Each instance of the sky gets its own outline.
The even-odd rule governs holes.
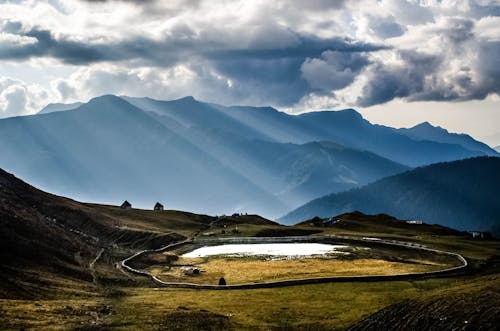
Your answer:
[[[83,101],[104,94],[173,99],[191,95],[200,100],[228,105],[269,105],[290,113],[333,109],[354,108],[371,122],[406,128],[426,120],[455,132],[465,132],[494,146],[500,145],[500,0],[307,0],[254,0],[250,1],[208,0],[120,0],[90,0],[0,1],[0,117],[34,114],[49,103]]]

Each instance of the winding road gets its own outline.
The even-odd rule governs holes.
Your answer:
[[[414,280],[451,275],[464,270],[468,267],[468,262],[462,255],[455,253],[426,247],[418,244],[392,240],[384,240],[376,238],[356,238],[344,236],[332,236],[312,237],[239,237],[215,239],[205,239],[196,241],[189,239],[165,246],[158,249],[142,250],[127,258],[121,261],[120,265],[124,269],[132,273],[148,277],[161,286],[179,288],[204,289],[218,290],[241,289],[272,288],[297,285],[327,283],[338,282],[371,282],[405,280]],[[455,257],[460,262],[459,266],[449,268],[437,271],[416,273],[410,273],[391,275],[365,276],[347,276],[325,277],[317,277],[265,282],[228,285],[199,284],[189,283],[166,282],[143,270],[139,270],[132,267],[127,263],[142,255],[153,252],[161,252],[175,248],[184,244],[197,242],[206,244],[235,242],[242,243],[300,242],[307,241],[311,242],[324,240],[327,239],[347,240],[353,242],[388,245],[428,251]]]

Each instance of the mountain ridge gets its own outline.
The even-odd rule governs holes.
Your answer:
[[[496,197],[496,191],[500,185],[500,157],[478,157],[457,161],[440,163],[418,168],[382,179],[370,184],[344,192],[327,195],[311,201],[282,217],[280,221],[287,223],[293,223],[316,216],[326,217],[356,210],[371,214],[386,213],[401,219],[413,219],[422,220],[428,223],[436,223],[461,230],[479,230],[500,233],[500,225],[498,221],[500,214],[500,206]]]
[[[73,103],[67,103],[69,104],[61,103],[51,103],[46,106],[36,113],[37,115],[42,114],[46,114],[50,113],[63,111],[72,110],[77,108],[83,104],[82,102],[77,102]]]
[[[347,190],[408,169],[413,166],[437,160],[444,161],[484,154],[468,150],[459,145],[427,141],[416,141],[389,128],[372,124],[352,109],[290,115],[269,107],[225,106],[201,102],[191,97],[168,101],[105,95],[93,99],[72,110],[0,120],[0,152],[3,156],[0,166],[41,188],[62,195],[85,201],[117,204],[126,199],[132,200],[135,206],[148,206],[153,199],[166,201],[177,209],[212,214],[243,212],[259,213],[270,218],[276,217],[319,196],[329,193]]]
[[[456,144],[473,151],[479,151],[491,156],[497,156],[497,151],[493,149],[486,144],[476,140],[467,134],[459,133],[461,134],[451,133],[447,130],[438,126],[434,126],[428,122],[423,122],[411,128],[405,128],[397,129],[395,130],[417,140],[431,140],[446,143]]]

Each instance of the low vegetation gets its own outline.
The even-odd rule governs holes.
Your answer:
[[[236,217],[227,224],[216,223],[217,218],[170,211],[159,212],[121,209],[108,206],[87,205],[48,195],[0,173],[0,222],[2,237],[0,284],[0,323],[2,329],[81,330],[98,329],[139,330],[324,330],[354,328],[362,330],[392,323],[396,315],[400,321],[408,321],[408,329],[419,329],[432,325],[460,329],[492,329],[499,324],[500,291],[499,242],[494,240],[474,240],[466,234],[434,226],[407,225],[384,215],[368,216],[357,213],[341,215],[342,222],[331,226],[318,226],[305,223],[290,229],[313,230],[316,236],[341,235],[389,239],[416,243],[462,254],[469,260],[471,268],[465,274],[414,281],[401,281],[354,283],[349,282],[295,286],[271,289],[233,290],[202,290],[160,288],[148,278],[127,273],[116,266],[118,262],[142,249],[158,247],[194,236],[198,238],[254,235],[262,231],[288,229],[271,222],[251,221]],[[367,270],[372,267],[373,272],[383,272],[384,266],[410,268],[434,268],[433,262],[443,265],[448,262],[420,256],[408,256],[401,250],[396,256],[404,256],[406,263],[382,253],[371,255],[371,261],[360,255],[358,260],[284,261],[285,269],[292,267],[298,273],[303,272],[302,263],[320,273],[326,271],[324,264],[332,263],[338,272],[355,267],[354,263]],[[235,266],[247,271],[245,275],[229,274],[224,270],[224,277],[230,285],[238,276],[250,280],[272,276],[254,260],[239,261],[250,266]],[[221,270],[227,261],[213,258],[205,263]],[[151,255],[143,266],[156,268],[157,256]],[[403,329],[405,325],[394,323],[394,329]],[[180,263],[173,257],[171,264]]]

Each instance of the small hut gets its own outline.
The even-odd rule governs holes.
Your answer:
[[[161,203],[157,202],[156,203],[154,207],[154,210],[157,211],[162,211],[164,210],[164,206]]]
[[[132,207],[132,205],[126,200],[122,203],[121,208],[124,209],[131,209]]]

